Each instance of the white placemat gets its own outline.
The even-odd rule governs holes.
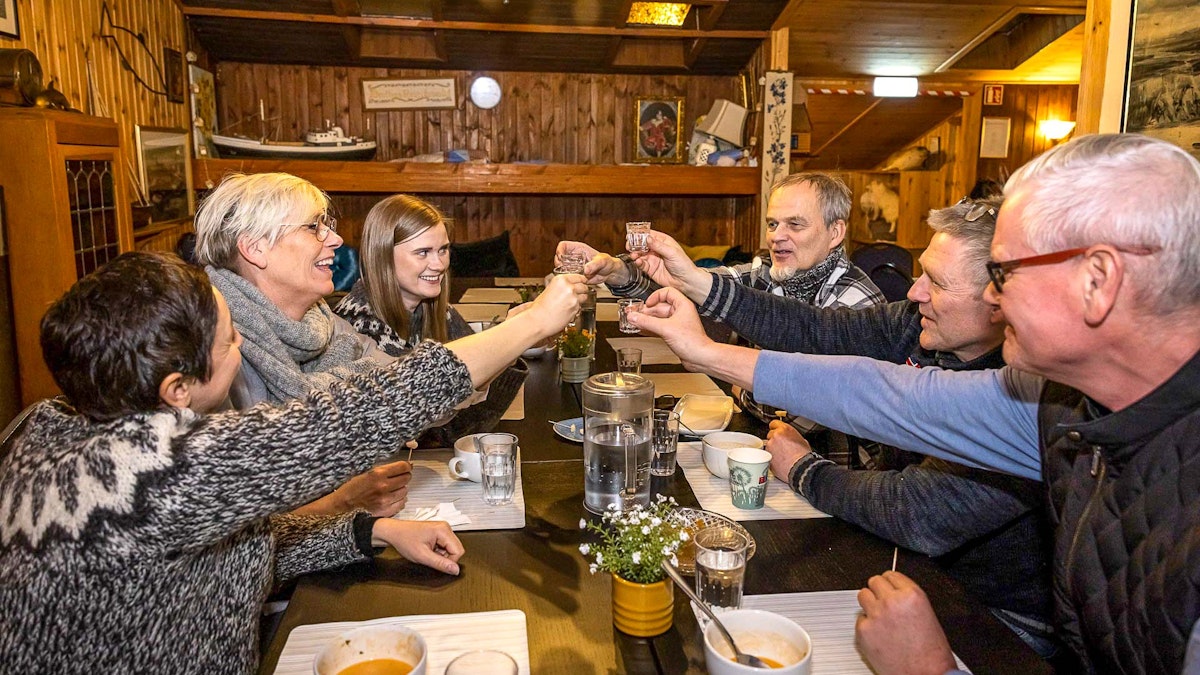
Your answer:
[[[742,608],[769,611],[792,619],[808,632],[813,644],[812,674],[817,675],[872,675],[873,671],[868,666],[855,646],[854,629],[861,610],[856,597],[858,591],[847,590],[763,595],[747,595],[743,597]],[[959,670],[967,670],[965,664],[955,655]]]
[[[521,302],[520,295],[516,289],[512,288],[470,288],[463,295],[460,300],[461,303],[503,303],[514,304]]]
[[[500,304],[467,304],[462,303],[452,305],[456,309],[466,322],[492,321],[496,316],[502,319],[506,317],[509,309],[508,305]]]
[[[463,652],[475,650],[497,650],[506,652],[516,660],[522,675],[529,675],[530,671],[526,615],[518,609],[497,611],[438,615],[419,615],[384,618],[359,622],[339,622],[303,625],[292,630],[282,651],[274,675],[311,675],[313,671],[313,660],[327,642],[344,632],[357,627],[373,625],[402,625],[416,630],[427,641],[427,674],[442,675],[448,663]]]
[[[452,502],[457,509],[472,519],[469,524],[454,527],[454,531],[465,531],[503,529],[519,529],[525,527],[525,515],[520,461],[519,454],[516,469],[514,499],[510,504],[501,506],[488,505],[482,500],[482,484],[462,479],[457,479],[450,474],[447,463],[453,456],[453,451],[423,452],[413,458],[413,477],[409,485],[409,493],[405,508],[393,517],[402,520],[414,519],[418,509],[429,507],[445,502]]]
[[[700,441],[678,443],[677,461],[702,508],[728,517],[737,521],[817,518],[829,516],[814,507],[804,498],[790,489],[787,485],[773,477],[768,477],[768,488],[764,508],[748,510],[733,506],[728,481],[712,475],[704,466]]]
[[[500,419],[504,421],[518,421],[525,419],[525,410],[524,401],[525,395],[524,384],[522,384],[510,405]]]
[[[711,378],[702,373],[642,373],[655,384],[655,396],[672,395],[679,398],[687,394],[699,394],[704,395],[727,396]],[[645,358],[643,354],[643,363],[645,363]]]
[[[615,322],[619,320],[619,313],[616,303],[597,303],[596,308],[596,321],[602,321]]]
[[[660,337],[632,337],[628,338],[606,338],[613,351],[623,348],[634,348],[641,349],[643,353],[642,361],[643,365],[682,364],[680,360]]]
[[[540,286],[544,285],[545,277],[496,277],[493,284],[498,287]]]

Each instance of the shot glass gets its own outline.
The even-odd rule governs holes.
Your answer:
[[[515,460],[518,440],[516,436],[506,433],[491,433],[476,437],[480,455],[483,501],[490,505],[497,506],[512,503],[515,491]]]
[[[678,413],[668,410],[653,410],[652,444],[653,454],[650,473],[657,476],[672,476],[676,470],[676,457],[680,418]]]
[[[627,233],[626,247],[629,252],[649,252],[649,234],[652,228],[651,222],[626,222],[626,235]]]
[[[634,348],[623,348],[617,350],[617,372],[624,374],[640,374],[642,363],[642,350]]]
[[[507,653],[496,650],[480,650],[466,652],[458,656],[447,665],[445,675],[518,675],[518,666],[515,660]]]
[[[645,304],[640,300],[629,298],[618,299],[619,327],[620,332],[630,334],[635,334],[640,333],[640,329],[631,323],[628,318],[629,311],[641,311]]]
[[[749,543],[746,536],[729,527],[715,526],[700,530],[694,537],[696,556],[696,592],[699,598],[715,610],[738,609],[742,600],[747,547]]]

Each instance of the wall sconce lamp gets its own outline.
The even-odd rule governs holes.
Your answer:
[[[875,77],[873,84],[872,93],[878,97],[916,97],[918,92],[918,80],[914,77]]]
[[[1038,122],[1038,130],[1045,138],[1051,141],[1059,141],[1070,135],[1073,131],[1076,125],[1074,121],[1050,120],[1042,120]]]

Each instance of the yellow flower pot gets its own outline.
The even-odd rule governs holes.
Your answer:
[[[635,637],[650,637],[659,635],[669,630],[673,622],[673,587],[669,579],[649,584],[643,584],[627,581],[613,574],[612,597],[612,613],[615,627],[622,632]]]

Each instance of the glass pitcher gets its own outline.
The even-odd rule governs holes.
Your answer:
[[[637,374],[603,373],[591,377],[583,385],[585,487],[585,508],[594,513],[602,513],[612,505],[622,511],[634,504],[649,505],[650,467],[652,456],[652,415],[654,399],[654,385],[650,380]]]

